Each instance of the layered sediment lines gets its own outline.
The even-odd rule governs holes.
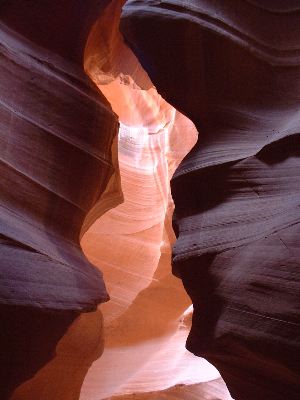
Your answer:
[[[213,381],[191,385],[177,385],[162,391],[139,394],[138,397],[139,400],[197,400],[209,400],[213,399],[232,400],[231,396],[229,394],[225,384],[223,380],[220,378]],[[132,395],[116,396],[111,397],[104,400],[137,400],[137,394],[130,394]]]
[[[22,2],[13,0],[0,5],[1,98],[0,119],[1,133],[0,244],[0,397],[4,400],[62,399],[69,400],[78,399],[82,382],[91,364],[103,352],[103,326],[101,313],[97,308],[98,303],[109,300],[101,272],[91,264],[83,254],[79,240],[80,234],[109,206],[100,207],[101,196],[116,173],[112,149],[118,130],[118,121],[108,102],[83,71],[83,52],[89,30],[106,3],[90,0],[80,4],[76,1],[64,1]],[[118,186],[110,185],[110,192],[118,191]]]
[[[81,392],[81,400],[93,400],[132,392],[141,397],[143,392],[158,391],[180,383],[190,384],[214,379],[219,376],[218,371],[203,359],[198,359],[186,351],[184,344],[188,333],[190,318],[184,315],[191,302],[182,286],[182,282],[171,275],[171,244],[175,239],[171,223],[173,204],[170,192],[170,178],[180,162],[197,140],[197,132],[192,122],[178,112],[161,97],[134,55],[125,44],[118,28],[122,3],[115,0],[98,20],[90,34],[85,53],[85,69],[110,102],[120,121],[118,155],[122,190],[125,202],[110,210],[92,225],[80,241],[88,258],[102,269],[111,300],[102,306],[106,330],[106,346],[103,356],[94,363],[87,376]],[[184,143],[180,132],[186,132]],[[109,24],[113,17],[114,24]]]
[[[98,303],[108,299],[100,272],[91,265],[82,253],[79,242],[80,233],[86,216],[99,200],[114,172],[111,147],[118,130],[117,117],[104,97],[86,76],[80,63],[79,40],[73,31],[73,40],[64,36],[69,53],[64,58],[56,47],[63,45],[51,42],[51,24],[46,13],[61,13],[61,5],[44,4],[42,10],[26,10],[12,2],[9,6],[3,7],[1,27],[1,51],[2,55],[1,72],[1,212],[1,304],[31,306],[43,309],[66,309],[82,311],[95,308]],[[43,47],[43,33],[38,29],[44,16],[49,28],[47,38],[49,47]],[[40,19],[33,19],[38,11]],[[66,27],[61,23],[61,30]]]
[[[200,140],[179,166],[171,182],[175,208],[173,223],[178,238],[173,250],[173,272],[182,278],[184,285],[194,304],[193,324],[187,343],[188,349],[199,356],[204,356],[220,370],[234,398],[245,400],[251,398],[296,399],[299,388],[297,379],[299,348],[299,313],[297,293],[299,282],[299,213],[300,51],[300,8],[295,2],[217,1],[166,2],[128,0],[123,10],[121,26],[124,36],[164,98],[193,121],[200,133]]]

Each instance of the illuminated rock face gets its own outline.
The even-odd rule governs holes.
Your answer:
[[[226,1],[141,1],[129,0],[123,10],[121,29],[127,41],[163,97],[194,122],[200,134],[198,143],[180,165],[172,180],[172,193],[175,203],[174,226],[178,238],[173,250],[173,272],[182,278],[184,285],[194,304],[193,324],[187,343],[188,349],[197,355],[203,356],[217,366],[229,387],[233,397],[240,400],[257,399],[296,399],[299,391],[297,378],[298,372],[299,343],[296,338],[299,325],[299,313],[297,295],[299,263],[299,139],[300,8],[295,2],[243,1],[238,3]]]
[[[121,2],[113,2],[98,20],[89,37],[85,54],[85,69],[107,98],[120,119],[120,126],[118,148],[120,173],[124,202],[108,212],[93,224],[82,238],[82,246],[88,258],[102,270],[111,300],[102,306],[106,330],[106,343],[104,355],[90,368],[81,392],[81,400],[93,400],[108,398],[113,395],[135,394],[139,396],[150,391],[159,391],[178,384],[192,384],[196,382],[205,382],[219,377],[218,371],[204,360],[191,355],[185,348],[185,342],[190,326],[186,311],[191,303],[180,281],[171,274],[171,245],[175,239],[171,224],[173,208],[169,182],[173,173],[182,159],[189,151],[197,140],[197,132],[193,124],[164,100],[158,93],[136,58],[124,43],[118,30]],[[113,15],[114,22],[113,29],[109,23]],[[183,131],[186,137],[182,141]]]
[[[202,383],[195,385],[177,385],[176,387],[156,392],[150,392],[142,394],[138,394],[138,396],[135,394],[119,396],[114,396],[104,400],[150,400],[209,400],[213,399],[224,400],[232,400],[232,399],[228,392],[224,382],[221,378],[215,380],[208,382]]]

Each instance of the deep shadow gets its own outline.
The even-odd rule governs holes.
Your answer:
[[[264,162],[269,165],[276,164],[282,162],[290,157],[300,157],[300,133],[288,136],[280,140],[273,142],[262,149],[256,156],[259,160]]]
[[[51,313],[36,309],[16,306],[6,306],[0,305],[0,366],[0,398],[3,400],[9,399],[15,389],[23,383],[31,378],[46,364],[55,357],[55,353],[56,347],[59,341],[64,335],[69,327],[74,321],[79,314],[72,312]]]
[[[217,322],[222,312],[223,306],[221,299],[217,296],[216,292],[219,282],[217,276],[211,272],[211,266],[215,258],[216,254],[207,254],[200,257],[191,258],[185,261],[179,262],[173,265],[173,273],[181,278],[185,289],[192,301],[194,309],[192,323],[192,327],[188,337],[186,346],[188,350],[198,356],[205,357],[213,344],[214,332]]]
[[[199,169],[193,172],[176,177],[171,180],[171,184],[172,196],[176,205],[175,213],[183,217],[208,210],[213,208],[219,204],[223,203],[226,199],[235,189],[233,180],[230,175],[232,174],[232,167],[236,162],[227,162],[229,163]],[[238,189],[240,186],[236,184]]]

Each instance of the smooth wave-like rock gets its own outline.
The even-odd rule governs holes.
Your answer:
[[[83,254],[79,237],[100,214],[121,199],[116,166],[116,136],[118,132],[118,120],[108,102],[84,72],[83,65],[84,48],[91,26],[108,2],[95,0],[83,1],[13,1],[0,3],[1,102],[0,115],[1,149],[0,214],[0,398],[4,400],[78,400],[83,380],[92,362],[100,356],[103,350],[103,324],[101,311],[96,309],[98,304],[109,299],[100,270],[94,267]],[[113,202],[107,199],[107,192],[114,198]],[[105,204],[99,204],[105,192]]]
[[[121,26],[124,36],[164,98],[194,122],[201,135],[198,143],[178,167],[171,184],[175,204],[174,227],[178,238],[173,250],[173,272],[181,277],[194,305],[193,325],[187,343],[188,350],[208,359],[220,370],[234,398],[239,400],[260,399],[294,399],[298,398],[299,316],[299,204],[300,60],[300,15],[298,2],[240,1],[145,1],[128,0],[123,10]]]
[[[171,275],[171,244],[175,239],[171,223],[173,208],[169,181],[175,169],[197,140],[197,132],[192,122],[178,112],[160,96],[131,50],[126,46],[118,29],[122,3],[118,0],[111,3],[95,24],[88,39],[85,54],[85,70],[111,103],[113,109],[120,118],[118,153],[121,180],[124,202],[116,208],[110,210],[93,224],[83,237],[81,243],[87,257],[102,270],[111,300],[101,306],[104,317],[106,332],[106,346],[102,357],[95,362],[88,372],[81,393],[81,400],[93,400],[134,392],[139,397],[145,392],[159,391],[179,383],[186,384],[209,381],[219,376],[218,371],[206,361],[189,354],[184,345],[189,329],[189,324],[184,322],[186,309],[191,305],[180,280]],[[184,143],[180,134],[186,132]]]
[[[140,393],[137,398],[137,394],[132,394],[120,396],[114,396],[104,400],[167,400],[209,400],[213,399],[232,400],[224,383],[221,378],[208,382],[191,385],[178,385],[174,386],[162,391],[153,392],[145,393]]]
[[[94,309],[97,304],[108,299],[101,273],[88,262],[81,250],[79,239],[84,222],[91,209],[95,208],[114,172],[111,149],[114,137],[118,131],[118,121],[106,99],[87,77],[83,70],[83,55],[84,47],[91,25],[105,4],[90,1],[84,6],[73,5],[69,2],[54,3],[49,1],[30,7],[28,3],[12,1],[1,6],[1,136],[1,257],[0,304],[30,306],[47,310],[73,310],[84,311]],[[83,17],[82,23],[77,22]]]

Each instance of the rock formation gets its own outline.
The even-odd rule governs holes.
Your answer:
[[[229,394],[223,381],[219,377],[219,379],[208,382],[195,385],[178,385],[172,388],[167,389],[162,391],[151,392],[143,394],[135,395],[137,394],[119,396],[115,396],[104,400],[188,400],[211,400],[213,399],[232,400]]]
[[[298,0],[212,0],[182,1],[128,0],[123,10],[121,29],[132,50],[125,44],[118,28],[123,0],[46,0],[42,2],[11,0],[0,4],[1,66],[0,311],[0,400],[96,400],[107,398],[194,399],[231,398],[217,370],[204,359],[195,357],[183,348],[192,321],[187,347],[193,354],[206,358],[219,369],[235,400],[263,399],[282,400],[298,398],[299,316],[297,292],[299,257],[299,130],[300,4]],[[171,246],[176,241],[171,224],[175,201],[173,225],[177,240],[173,248],[173,271],[183,282],[171,275]],[[106,352],[102,355],[104,326],[106,331]],[[101,270],[112,301],[106,303],[108,297]],[[169,182],[175,170],[171,196]]]
[[[300,4],[296,1],[180,1],[128,0],[123,10],[121,28],[126,39],[159,91],[167,101],[190,118],[200,133],[200,140],[180,165],[172,181],[172,193],[175,204],[174,225],[177,241],[173,249],[173,271],[180,277],[194,304],[193,324],[186,347],[195,354],[205,357],[219,369],[227,384],[233,397],[239,400],[260,399],[294,399],[298,398],[299,314],[297,293],[299,258],[299,162],[300,89]]]
[[[171,275],[171,244],[175,239],[171,224],[171,217],[173,210],[169,181],[175,169],[197,140],[197,133],[193,124],[164,100],[158,93],[137,59],[124,43],[118,28],[122,2],[113,0],[97,21],[90,34],[85,51],[85,69],[109,101],[120,120],[120,127],[118,147],[120,173],[124,202],[108,212],[94,223],[82,238],[82,246],[89,259],[102,270],[111,299],[101,307],[104,317],[106,332],[106,344],[103,356],[94,363],[85,380],[81,394],[81,400],[96,400],[118,394],[133,393],[139,397],[143,392],[158,391],[179,384],[189,384],[211,380],[219,376],[218,371],[206,361],[189,354],[184,346],[190,324],[185,312],[191,303],[179,280]],[[181,132],[186,132],[183,142]]]
[[[107,347],[104,357],[95,364],[88,374],[81,396],[89,400],[132,391],[160,390],[178,383],[191,383],[218,378],[218,372],[204,360],[195,358],[184,349],[190,318],[184,314],[191,303],[179,280],[171,276],[170,245],[174,240],[171,222],[173,204],[170,194],[169,180],[180,161],[195,143],[197,135],[194,125],[161,97],[131,51],[125,46],[118,30],[121,2],[100,2],[46,1],[42,3],[12,1],[1,6],[2,96],[1,103],[3,158],[1,188],[1,246],[0,366],[1,399],[24,400],[74,400],[79,398],[82,382],[91,364],[103,351],[102,321],[101,312],[94,310],[97,304],[108,299],[99,269],[104,271],[112,301],[102,308],[105,316]],[[85,69],[112,105],[121,122],[120,135],[117,141],[117,119],[108,102],[86,77],[82,67],[86,42],[91,26],[98,17],[85,49]],[[119,171],[120,163],[124,204],[99,219],[102,214],[123,200]],[[90,260],[100,267],[97,271],[85,258],[78,244],[81,237],[84,250]],[[179,138],[180,130],[186,132],[184,143]]]
[[[48,0],[41,2],[15,0],[1,3],[1,135],[0,264],[0,313],[1,317],[0,386],[0,399],[74,399],[78,397],[83,379],[91,363],[102,352],[102,319],[100,311],[95,311],[98,303],[109,300],[100,271],[90,264],[82,252],[79,241],[82,227],[90,209],[95,208],[101,215],[99,200],[114,172],[111,147],[118,130],[118,121],[108,102],[83,71],[83,52],[90,29],[106,3],[92,0],[80,3],[72,0],[55,2]],[[88,314],[78,315],[81,311],[94,311]],[[89,216],[90,224],[97,215]]]

